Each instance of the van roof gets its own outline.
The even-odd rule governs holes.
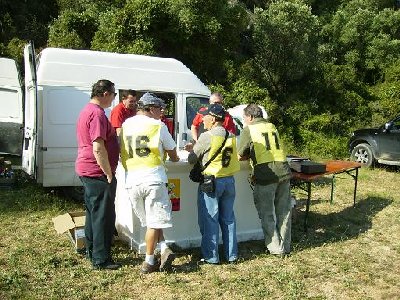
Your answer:
[[[114,82],[117,89],[125,89],[146,90],[164,92],[178,92],[193,93],[203,95],[210,95],[210,91],[191,70],[178,60],[171,58],[161,58],[142,55],[126,54],[85,50],[78,50],[54,48],[46,48],[41,53],[39,57],[37,73],[38,85],[66,86],[83,87],[91,87],[93,83],[100,79],[108,79]]]
[[[3,87],[17,88],[21,88],[21,85],[19,79],[19,75],[16,63],[13,59],[5,58],[0,57],[0,85]]]

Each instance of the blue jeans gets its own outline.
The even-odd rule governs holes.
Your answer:
[[[198,189],[198,223],[202,237],[201,246],[201,251],[204,259],[210,263],[219,263],[218,244],[219,246],[219,227],[221,227],[223,246],[223,252],[226,260],[231,261],[235,261],[238,257],[238,252],[236,232],[236,222],[233,208],[235,197],[235,181],[233,176],[228,177],[215,178],[215,192],[207,194]]]

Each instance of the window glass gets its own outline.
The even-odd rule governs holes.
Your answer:
[[[187,123],[187,127],[190,129],[194,118],[198,110],[202,107],[206,107],[209,103],[209,99],[205,97],[187,97],[186,100],[186,111]]]
[[[400,117],[396,118],[393,122],[393,129],[398,130],[400,130]]]

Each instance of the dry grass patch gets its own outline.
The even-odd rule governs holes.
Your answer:
[[[303,232],[305,194],[299,190],[294,190],[299,203],[293,225],[293,251],[290,257],[282,259],[265,254],[262,241],[245,242],[239,245],[241,259],[238,264],[213,266],[209,265],[198,266],[196,262],[200,257],[199,249],[190,249],[179,252],[172,272],[151,274],[144,276],[138,273],[143,258],[129,250],[125,244],[117,242],[113,250],[116,258],[124,263],[123,268],[115,272],[94,271],[84,257],[74,252],[71,244],[65,235],[58,236],[53,228],[51,218],[61,213],[81,209],[83,205],[70,202],[51,191],[42,189],[20,176],[17,188],[10,190],[0,190],[0,299],[209,299],[400,299],[400,244],[399,240],[400,224],[400,193],[397,185],[400,175],[396,170],[384,169],[362,169],[360,173],[356,207],[352,208],[352,196],[353,182],[350,176],[336,179],[334,203],[330,204],[330,181],[324,181],[313,187],[309,219],[309,230],[307,234]]]

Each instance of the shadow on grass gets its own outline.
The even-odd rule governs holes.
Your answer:
[[[308,230],[306,234],[303,229],[305,213],[304,211],[299,212],[295,222],[292,226],[292,243],[295,251],[300,251],[304,249],[321,246],[321,245],[355,238],[367,231],[372,227],[372,220],[374,216],[392,203],[392,200],[379,197],[368,197],[365,199],[359,200],[354,207],[350,206],[341,211],[325,215],[310,211],[308,217]]]
[[[83,200],[81,203],[75,202],[70,199],[61,196],[57,189],[51,188],[45,188],[36,183],[33,179],[21,170],[17,170],[15,173],[15,182],[12,186],[0,188],[0,215],[4,213],[31,211],[42,211],[50,209],[55,210],[68,210],[73,209],[75,210],[84,209],[83,204]]]

